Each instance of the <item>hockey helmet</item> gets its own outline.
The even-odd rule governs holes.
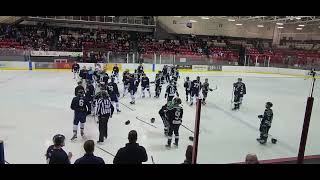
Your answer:
[[[242,82],[242,78],[238,78],[238,81],[241,82]]]
[[[190,79],[187,75],[186,79],[189,80]]]
[[[197,78],[198,82],[200,80],[200,76],[197,76],[196,80]]]
[[[273,103],[269,102],[267,102],[266,105],[267,106],[271,108],[273,105]]]
[[[80,89],[77,91],[77,95],[80,96],[84,95],[85,93],[83,89]]]
[[[65,138],[65,136],[60,134],[58,134],[53,137],[53,142],[55,146],[64,146]]]
[[[78,81],[77,83],[78,85],[82,85],[82,81]]]
[[[174,104],[179,105],[182,103],[181,99],[179,97],[175,97],[177,98],[174,98]]]

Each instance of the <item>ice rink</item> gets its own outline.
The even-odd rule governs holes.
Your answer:
[[[245,155],[249,153],[256,153],[260,160],[269,159],[291,157],[297,156],[306,102],[310,89],[311,81],[300,78],[280,75],[245,73],[238,74],[221,72],[205,73],[182,73],[178,83],[178,90],[183,103],[184,112],[183,125],[193,130],[195,118],[195,106],[189,106],[185,101],[185,91],[183,87],[184,77],[189,76],[192,81],[199,74],[203,83],[206,76],[212,89],[217,85],[218,89],[208,94],[207,105],[202,107],[198,159],[198,163],[230,163],[244,161]],[[76,82],[73,78],[73,74],[69,71],[62,72],[34,71],[0,71],[0,139],[4,140],[6,160],[10,163],[45,164],[45,153],[47,148],[52,142],[52,137],[58,133],[64,134],[67,139],[64,149],[73,153],[72,163],[84,154],[83,141],[79,135],[76,142],[71,142],[72,132],[73,112],[70,108]],[[164,93],[166,85],[164,85],[160,99],[154,99],[154,86],[151,87],[152,97],[140,98],[140,86],[136,95],[136,105],[130,105],[129,95],[120,100],[121,113],[115,113],[108,123],[108,139],[95,150],[95,155],[102,157],[108,165],[113,162],[113,158],[108,152],[115,155],[118,149],[127,143],[127,133],[134,128],[138,133],[138,143],[146,148],[149,159],[147,164],[152,164],[151,157],[152,155],[155,163],[172,164],[183,163],[187,145],[192,144],[188,137],[193,135],[190,131],[180,126],[180,140],[178,148],[166,149],[165,145],[167,140],[163,133],[163,125],[158,112],[161,106],[165,104]],[[315,99],[306,150],[306,155],[320,155],[320,119],[320,109],[319,104],[320,86],[317,81],[314,94]],[[269,142],[265,145],[260,145],[256,140],[259,135],[258,127],[260,122],[257,116],[263,114],[267,100],[272,102],[274,115],[272,126],[269,133],[278,139],[277,145]],[[232,84],[237,81],[237,77],[242,77],[247,89],[247,94],[239,111],[231,111],[231,104]],[[92,117],[88,116],[85,128],[86,137],[97,142],[98,134],[98,126]],[[154,127],[137,120],[136,116],[150,123],[152,116],[156,119]],[[119,82],[118,86],[122,96],[123,84]],[[154,79],[154,73],[147,73],[152,82]],[[123,123],[128,120],[132,121],[129,126]]]

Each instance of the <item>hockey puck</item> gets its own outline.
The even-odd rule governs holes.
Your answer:
[[[151,118],[150,122],[151,120],[151,123],[154,123],[155,122],[155,118]]]
[[[190,136],[189,135],[189,140],[192,141],[194,140],[194,137]]]
[[[129,125],[130,124],[130,120],[127,120],[125,123],[125,125]]]
[[[272,137],[271,141],[274,145],[275,144],[277,143],[277,139],[273,138]]]

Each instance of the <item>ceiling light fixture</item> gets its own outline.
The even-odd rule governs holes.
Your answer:
[[[301,27],[304,27],[306,25],[301,24],[297,26]]]
[[[236,20],[234,19],[228,19],[228,21],[232,22]]]
[[[191,22],[198,22],[195,20],[188,20]]]
[[[261,27],[260,28],[264,27],[264,25],[257,25],[257,27]]]
[[[285,27],[280,26],[276,28],[278,28],[281,29]]]
[[[208,17],[201,17],[201,19],[207,20],[211,18]]]
[[[244,25],[240,23],[234,25],[240,26]]]
[[[302,28],[295,28],[298,30],[302,30]]]
[[[279,23],[275,23],[278,25],[283,25],[283,23],[277,22]]]

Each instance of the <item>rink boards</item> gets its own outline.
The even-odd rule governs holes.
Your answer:
[[[180,72],[195,72],[218,73],[224,72],[233,73],[247,73],[270,74],[276,74],[292,76],[299,77],[306,77],[308,70],[292,69],[285,68],[267,67],[257,67],[251,66],[253,67],[243,66],[231,66],[209,65],[191,65],[184,69],[184,65],[179,68]],[[71,71],[72,63],[64,63],[42,62],[26,62],[4,61],[0,61],[0,70],[25,70],[48,71]],[[105,70],[110,72],[115,63],[111,63],[107,64],[103,63],[79,63],[81,68],[85,66],[88,70],[90,67],[94,69],[98,66]],[[143,64],[145,72],[155,72],[161,70],[165,64]],[[121,72],[127,69],[132,72],[140,65],[138,64],[125,63],[125,64],[118,63],[118,66]],[[170,63],[166,65],[171,65]]]

